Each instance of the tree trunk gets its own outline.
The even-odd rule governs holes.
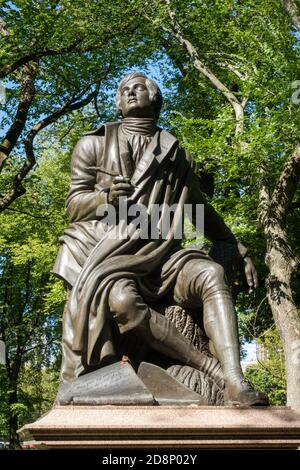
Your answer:
[[[284,8],[289,15],[294,26],[300,31],[300,17],[299,13],[298,8],[294,0],[281,0]]]
[[[267,240],[267,244],[266,263],[269,269],[269,274],[266,283],[267,293],[269,304],[271,308],[274,320],[280,334],[284,350],[287,384],[287,405],[300,412],[300,317],[294,301],[291,286],[292,275],[297,265],[296,260],[291,251],[285,230],[281,228],[279,224],[274,223],[274,218],[272,223],[265,227],[265,233]]]
[[[19,426],[18,425],[18,416],[12,411],[11,406],[15,403],[17,402],[17,381],[13,380],[10,380],[10,385],[9,404],[10,408],[9,427],[9,448],[11,449],[15,449],[20,447],[20,443],[19,438],[17,432]]]

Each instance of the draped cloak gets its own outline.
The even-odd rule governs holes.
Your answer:
[[[201,192],[198,179],[193,168],[193,164],[185,151],[180,148],[176,137],[159,128],[134,169],[130,156],[120,148],[118,140],[118,130],[120,123],[109,123],[81,139],[74,150],[72,161],[72,180],[66,205],[73,221],[60,239],[61,246],[53,271],[72,287],[67,308],[72,320],[72,350],[85,354],[88,365],[98,365],[106,356],[114,354],[114,345],[108,301],[109,292],[115,281],[122,278],[135,279],[141,294],[146,302],[156,302],[172,289],[179,271],[189,259],[208,257],[198,249],[181,249],[180,240],[173,237],[182,221],[182,215],[185,203],[204,204],[205,234],[214,241],[224,241],[237,247],[237,242],[229,228],[207,202]],[[163,204],[169,207],[176,204],[176,209],[172,217],[167,237],[155,239],[140,239],[140,228],[132,223],[121,219],[111,226],[106,225],[99,213],[104,213],[107,202],[107,194],[115,174],[129,177],[136,188],[129,201],[147,206],[149,215],[154,204]],[[134,328],[140,319],[133,320],[122,326],[122,333]],[[159,222],[160,226],[165,215],[163,211]]]

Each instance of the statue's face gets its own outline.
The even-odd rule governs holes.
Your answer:
[[[128,81],[121,89],[120,106],[122,113],[123,117],[154,117],[154,108],[153,104],[150,100],[149,93],[145,83],[145,79],[142,77],[138,77]]]

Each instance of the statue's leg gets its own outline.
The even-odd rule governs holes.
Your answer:
[[[71,346],[73,339],[73,329],[69,311],[67,307],[68,301],[67,301],[64,310],[63,316],[63,320],[62,349],[62,358],[60,374],[60,383],[66,383],[72,381],[84,372],[85,368],[83,364],[83,359],[81,354],[73,351]],[[69,299],[70,290],[68,290],[68,299]]]
[[[207,373],[211,373],[220,378],[220,384],[223,380],[223,376],[218,362],[215,358],[205,355],[192,345],[186,339],[177,329],[174,324],[161,314],[148,307],[141,296],[134,280],[126,279],[121,279],[116,282],[109,295],[109,306],[112,314],[119,327],[121,333],[134,329],[135,333],[149,346],[165,355],[183,363],[190,365]]]
[[[203,320],[205,332],[208,337],[212,342],[217,357],[221,364],[224,376],[225,384],[225,403],[236,403],[248,405],[259,404],[267,404],[267,397],[253,389],[251,385],[245,380],[241,367],[240,360],[240,349],[239,345],[237,321],[232,299],[229,289],[226,283],[223,267],[209,259],[195,259],[187,262],[179,273],[174,290],[174,300],[182,306],[196,307],[200,298],[203,304]]]

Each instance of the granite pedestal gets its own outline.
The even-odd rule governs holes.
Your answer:
[[[77,448],[124,448],[128,449],[147,448],[163,449],[161,448],[236,449],[297,449],[300,445],[300,414],[287,407],[274,407],[241,409],[232,407],[208,407],[195,405],[183,406],[135,406],[97,405],[91,406],[77,405],[56,406],[48,413],[32,424],[27,424],[19,432],[22,439],[34,441],[41,446],[58,449]]]

